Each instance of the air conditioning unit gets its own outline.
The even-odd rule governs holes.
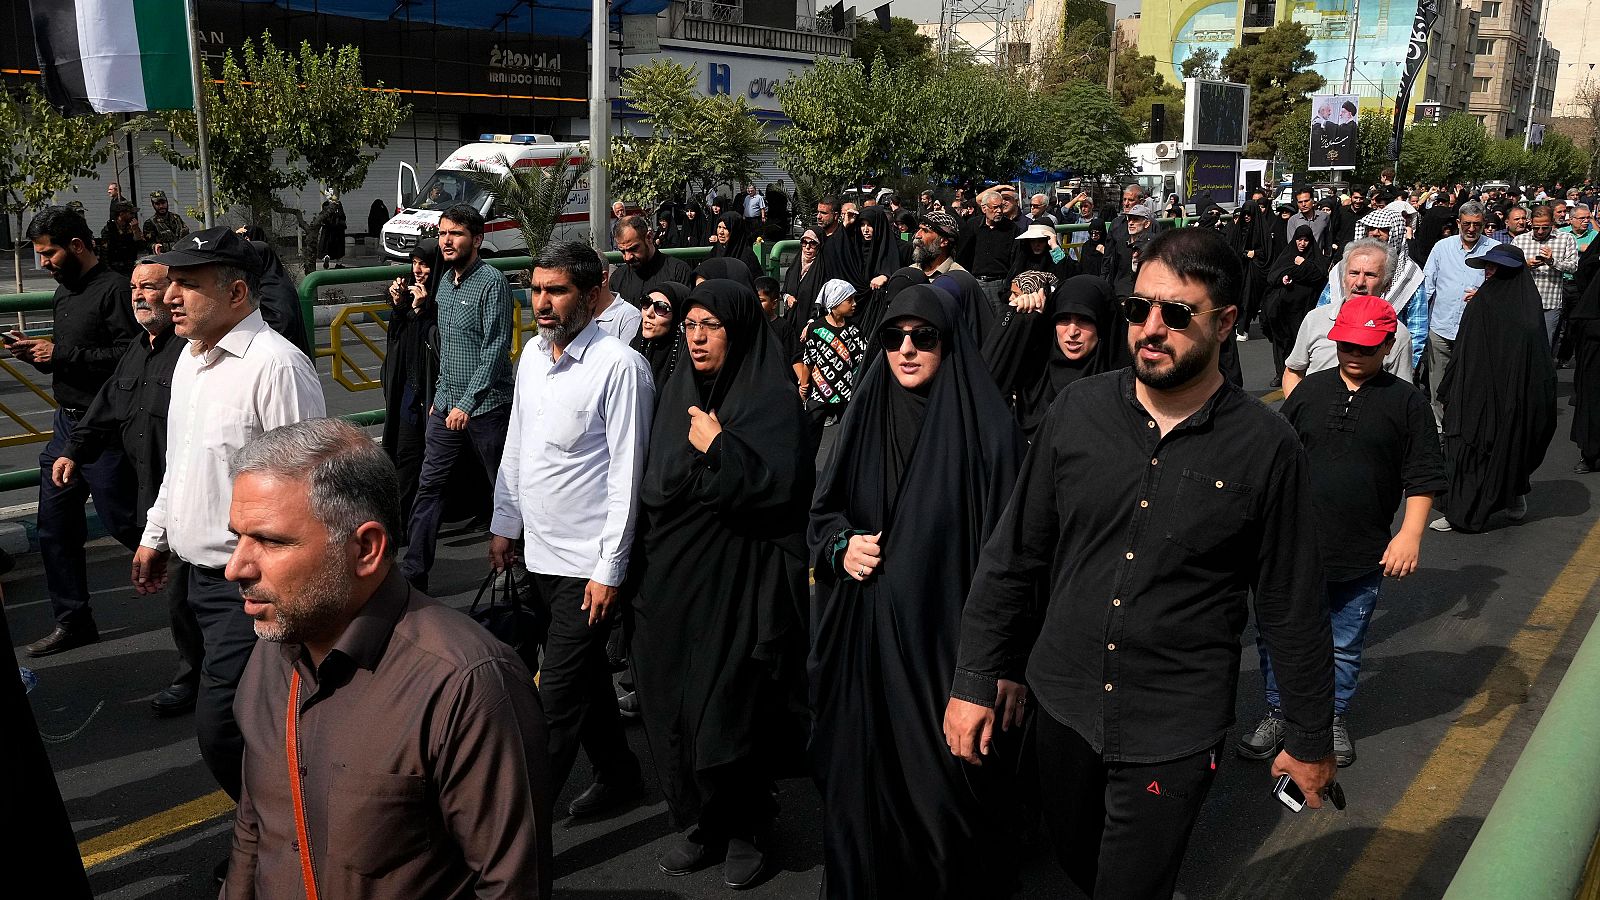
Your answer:
[[[1162,160],[1175,158],[1179,152],[1176,143],[1164,142],[1156,144],[1155,151],[1156,158]]]

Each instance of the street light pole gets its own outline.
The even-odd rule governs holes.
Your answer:
[[[604,237],[608,232],[607,160],[609,155],[610,115],[608,94],[609,0],[594,0],[591,28],[591,48],[589,148],[591,167],[589,171],[589,213],[591,241],[596,247],[607,249]]]
[[[1360,0],[1354,0],[1348,18],[1349,41],[1342,94],[1350,95],[1352,89],[1356,55],[1356,48],[1359,25]]]
[[[1538,87],[1542,66],[1542,61],[1544,49],[1547,42],[1545,36],[1549,13],[1552,0],[1544,0],[1543,13],[1537,39],[1539,41],[1532,82],[1530,89],[1529,110],[1523,148],[1525,152],[1530,148],[1532,132],[1537,105]]]

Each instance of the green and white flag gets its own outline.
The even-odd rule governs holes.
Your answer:
[[[29,0],[33,29],[45,90],[50,101],[68,115],[171,109],[193,109],[194,99],[189,41],[190,32],[185,0]]]

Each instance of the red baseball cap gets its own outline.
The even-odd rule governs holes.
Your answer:
[[[1366,346],[1378,346],[1397,332],[1397,318],[1392,306],[1379,296],[1357,295],[1348,298],[1341,307],[1329,334],[1329,339],[1338,342],[1346,342]]]

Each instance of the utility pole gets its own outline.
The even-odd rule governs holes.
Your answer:
[[[596,0],[592,8],[589,131],[589,217],[592,243],[596,248],[607,249],[609,202],[607,194],[607,162],[609,154],[610,128],[609,85],[607,61],[609,45],[609,0]]]
[[[1347,20],[1349,36],[1345,72],[1342,93],[1348,95],[1352,92],[1354,71],[1356,58],[1356,49],[1359,26],[1360,0],[1353,0]]]
[[[1540,27],[1538,33],[1538,46],[1530,92],[1528,117],[1524,140],[1524,152],[1530,148],[1538,95],[1538,87],[1542,66],[1543,52],[1547,42],[1545,36],[1551,4],[1551,0],[1544,0]]]

